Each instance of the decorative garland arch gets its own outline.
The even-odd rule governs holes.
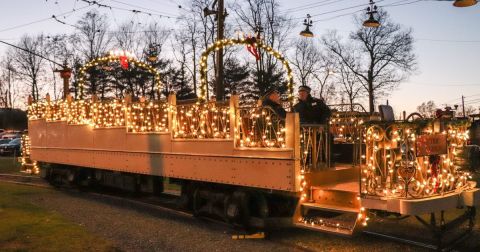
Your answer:
[[[215,50],[218,50],[227,46],[234,45],[252,45],[258,48],[262,48],[268,53],[272,55],[282,62],[284,66],[287,71],[287,78],[288,100],[291,107],[293,107],[294,96],[293,93],[293,82],[292,71],[290,67],[288,62],[282,54],[275,50],[271,47],[258,40],[254,37],[247,38],[229,39],[224,39],[216,42],[209,46],[202,54],[200,62],[200,69],[201,85],[200,94],[198,99],[199,103],[206,102],[207,82],[207,65],[208,55]]]
[[[155,85],[155,90],[161,90],[162,86],[160,77],[160,73],[153,67],[146,63],[138,60],[133,57],[133,54],[127,53],[129,52],[119,51],[115,52],[111,51],[108,56],[100,57],[93,60],[85,64],[80,68],[79,73],[79,84],[78,82],[80,96],[79,94],[79,99],[83,99],[84,93],[85,79],[86,71],[90,68],[101,64],[113,62],[118,62],[122,65],[122,69],[126,65],[127,68],[129,64],[139,67],[145,70],[154,75]]]

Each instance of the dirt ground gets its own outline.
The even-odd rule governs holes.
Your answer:
[[[257,240],[232,240],[231,236],[235,231],[224,225],[190,217],[168,211],[135,205],[121,200],[106,199],[100,196],[80,192],[50,189],[30,189],[30,193],[22,194],[22,201],[62,216],[76,225],[80,226],[95,236],[112,244],[115,250],[126,251],[370,251],[425,251],[419,248],[385,240],[362,234],[349,238],[299,229],[287,229],[270,232],[267,239]],[[405,232],[417,232],[421,235],[425,236],[419,225],[408,219],[403,225],[398,223],[381,223],[380,227]],[[477,226],[472,238],[455,249],[459,251],[479,251],[480,245],[480,233]],[[111,250],[110,246],[105,250]]]

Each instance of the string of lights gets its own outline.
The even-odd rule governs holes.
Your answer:
[[[446,121],[441,124],[436,134],[434,122],[429,121],[425,126],[412,123],[396,123],[386,126],[374,124],[367,127],[364,136],[366,147],[366,154],[361,156],[365,165],[362,169],[362,188],[361,193],[365,195],[373,195],[385,197],[403,197],[424,198],[449,192],[468,185],[467,180],[471,175],[467,172],[463,172],[455,161],[456,157],[463,146],[468,142],[468,121]],[[433,155],[428,156],[422,153],[422,146],[418,144],[419,138],[427,138],[434,137],[443,139],[447,144],[445,154]]]

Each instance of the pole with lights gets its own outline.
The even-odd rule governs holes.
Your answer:
[[[218,6],[216,10],[210,10],[207,6],[204,10],[204,16],[212,15],[216,15],[217,27],[217,38],[216,40],[219,44],[224,38],[224,25],[225,17],[228,15],[225,10],[224,4],[224,0],[213,0],[212,7]],[[224,78],[223,67],[224,69],[223,62],[223,48],[220,47],[216,53],[216,65],[217,63],[216,72],[216,100],[224,100],[225,96]]]

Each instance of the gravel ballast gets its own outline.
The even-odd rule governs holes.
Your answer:
[[[31,203],[56,212],[76,223],[83,226],[91,232],[113,242],[120,251],[264,251],[383,251],[387,250],[398,251],[423,251],[418,248],[378,239],[373,237],[362,235],[350,238],[300,229],[286,229],[270,232],[268,239],[252,240],[232,240],[231,235],[235,232],[225,225],[195,218],[167,210],[135,204],[127,200],[105,198],[101,195],[67,190],[52,190],[42,194],[31,196]]]

